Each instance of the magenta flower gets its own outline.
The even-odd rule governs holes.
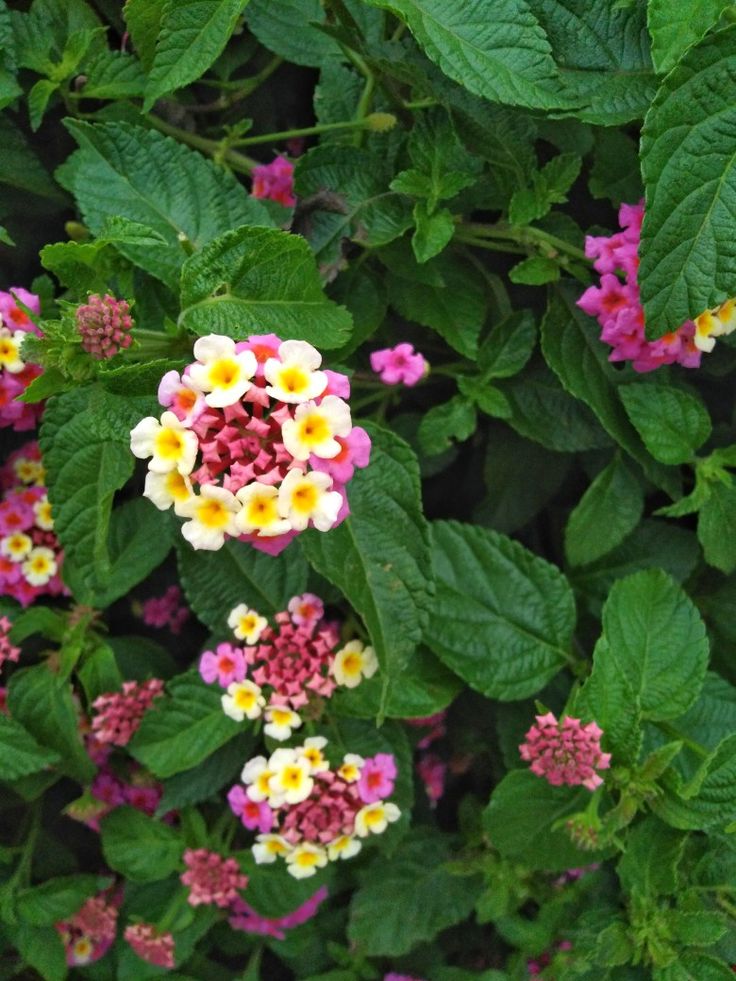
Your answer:
[[[252,195],[257,198],[273,200],[287,207],[295,207],[296,199],[293,192],[293,177],[294,165],[284,157],[279,155],[270,164],[258,165],[253,168],[252,175]]]
[[[81,340],[82,348],[96,360],[102,360],[111,358],[131,345],[132,339],[130,332],[133,326],[129,305],[126,301],[107,294],[103,297],[95,294],[89,296],[87,304],[80,305],[76,311],[76,324]]]
[[[370,354],[371,369],[378,374],[383,382],[388,385],[401,384],[408,386],[414,386],[426,373],[429,366],[423,355],[415,352],[413,346],[408,343],[401,343],[392,348],[381,349]]]
[[[337,437],[336,441],[340,444],[341,448],[339,453],[332,459],[320,459],[314,456],[310,456],[310,464],[313,469],[322,471],[331,475],[335,481],[344,484],[351,480],[356,467],[363,468],[367,466],[370,458],[371,443],[370,438],[362,427],[355,426],[347,437]]]
[[[175,948],[172,934],[168,932],[161,932],[152,924],[138,923],[127,927],[124,933],[124,938],[138,956],[147,962],[153,965],[171,969],[175,966],[174,957]]]
[[[326,886],[322,886],[305,903],[285,916],[277,918],[268,918],[261,915],[251,906],[239,898],[232,905],[233,916],[229,919],[230,926],[234,929],[250,933],[273,937],[282,940],[286,937],[285,931],[296,926],[303,924],[316,915],[319,907],[329,894]]]
[[[392,795],[397,771],[393,755],[380,753],[365,760],[358,783],[358,790],[363,803],[372,803]]]
[[[594,771],[610,768],[611,754],[601,752],[600,739],[603,733],[596,723],[581,724],[581,720],[567,716],[559,721],[552,712],[542,715],[536,715],[536,722],[526,734],[525,741],[519,746],[521,758],[531,763],[531,771],[538,776],[544,777],[552,786],[568,785],[572,786],[581,785],[592,791],[602,784],[602,778]]]
[[[444,795],[447,765],[441,758],[432,753],[426,753],[419,758],[416,764],[416,770],[423,783],[428,797],[433,806]]]
[[[115,939],[118,910],[114,900],[109,902],[104,893],[88,899],[74,916],[67,920],[55,923],[55,927],[65,945],[67,965],[71,967],[82,966],[96,962],[108,951]]]
[[[18,662],[20,655],[20,649],[11,643],[9,635],[12,626],[11,622],[8,618],[4,616],[0,618],[0,670],[6,661]]]
[[[254,801],[249,798],[244,787],[238,784],[232,787],[228,793],[227,797],[230,808],[248,830],[257,830],[263,833],[268,833],[273,825],[273,813],[266,801]]]
[[[183,377],[176,370],[171,370],[163,376],[159,385],[157,395],[160,404],[174,412],[178,419],[189,426],[200,416],[207,406],[203,395],[188,384],[186,372]]]
[[[176,585],[171,585],[162,596],[149,598],[142,604],[142,619],[146,625],[159,628],[168,627],[172,634],[178,635],[189,616],[189,609],[182,601],[182,593],[180,587]]]
[[[189,888],[188,902],[192,905],[213,905],[223,908],[229,907],[238,897],[238,891],[247,888],[248,877],[242,874],[235,858],[224,858],[217,853],[203,848],[198,850],[186,849],[182,857],[188,870],[180,876],[181,882]]]
[[[287,608],[293,622],[298,626],[305,626],[311,628],[317,625],[324,615],[324,605],[321,599],[314,594],[308,593],[301,594],[303,595],[293,597],[289,602]]]
[[[246,663],[243,650],[228,643],[222,643],[216,646],[215,652],[209,651],[204,652],[200,660],[199,669],[201,676],[206,683],[210,684],[217,680],[221,687],[226,688],[232,683],[243,681],[246,673]]]

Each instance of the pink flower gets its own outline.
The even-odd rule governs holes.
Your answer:
[[[196,850],[188,849],[184,851],[183,858],[187,871],[180,876],[181,882],[189,888],[188,902],[194,906],[205,904],[227,909],[238,897],[238,891],[246,888],[248,881],[247,876],[241,874],[238,862],[233,858],[224,858],[220,855],[202,848]]]
[[[429,747],[432,743],[441,738],[446,734],[446,718],[447,712],[444,710],[429,717],[406,719],[405,722],[412,727],[429,728],[429,732],[418,741],[416,749],[423,750]]]
[[[138,923],[127,927],[124,933],[124,938],[139,957],[153,965],[171,969],[175,967],[174,954],[174,940],[172,934],[168,932],[161,932],[152,924]]]
[[[370,361],[372,370],[380,375],[381,381],[390,385],[401,383],[407,386],[414,386],[426,373],[429,366],[423,355],[415,352],[412,344],[406,343],[400,343],[394,347],[379,350],[370,354]]]
[[[609,768],[611,756],[601,751],[600,742],[602,731],[594,721],[582,726],[581,720],[567,716],[558,721],[554,714],[550,712],[544,715],[536,715],[536,722],[526,734],[525,742],[519,746],[521,758],[531,763],[530,770],[538,776],[543,776],[552,786],[569,785],[581,785],[592,791],[602,784],[602,779],[595,771]]]
[[[29,605],[42,595],[68,595],[68,591],[61,579],[63,555],[53,529],[53,522],[44,487],[36,484],[32,486],[20,486],[6,492],[0,506],[0,595],[10,596],[24,606]]]
[[[139,727],[143,717],[150,707],[154,699],[163,694],[163,682],[157,678],[142,682],[128,681],[123,683],[122,692],[106,693],[94,700],[93,707],[97,713],[92,723],[92,728],[98,741],[124,747]]]
[[[433,753],[428,753],[421,756],[416,763],[416,770],[425,787],[425,791],[431,803],[435,804],[444,794],[447,768],[447,764]]]
[[[20,649],[11,643],[9,635],[12,626],[11,622],[8,618],[4,616],[0,618],[0,670],[6,661],[17,663],[20,656]]]
[[[252,907],[239,898],[232,904],[233,916],[229,918],[229,923],[232,928],[250,933],[270,936],[282,940],[286,938],[285,930],[289,929],[302,924],[315,916],[321,904],[328,896],[327,886],[322,886],[305,903],[285,916],[277,918],[268,918],[261,915]]]
[[[216,646],[215,652],[209,651],[204,652],[200,660],[199,669],[201,676],[206,683],[210,684],[217,680],[221,687],[226,688],[232,683],[243,681],[246,673],[246,664],[243,650],[228,643],[222,643]]]
[[[131,345],[132,339],[130,332],[133,326],[129,304],[106,293],[104,297],[94,294],[89,296],[88,303],[78,307],[76,311],[76,324],[81,340],[82,348],[96,360],[102,360],[111,358]]]
[[[308,593],[301,594],[303,595],[293,597],[289,602],[287,606],[288,611],[294,624],[298,626],[306,626],[312,629],[323,618],[324,612],[324,605],[321,599],[314,594]]]
[[[189,385],[186,373],[183,378],[177,371],[171,370],[164,375],[159,384],[157,396],[160,404],[169,409],[183,422],[189,425],[197,419],[206,408],[206,404],[203,394],[197,391]]]
[[[257,198],[263,198],[276,201],[287,207],[295,207],[296,199],[293,192],[293,177],[294,165],[284,157],[279,155],[270,164],[258,165],[253,168],[252,175],[253,181],[251,194]]]
[[[364,803],[373,803],[391,795],[394,788],[394,783],[397,773],[395,762],[392,755],[379,753],[372,757],[365,760],[358,783],[359,794]]]
[[[114,899],[110,903],[104,893],[87,900],[73,917],[66,921],[56,922],[55,927],[65,945],[67,966],[82,966],[96,962],[108,951],[115,939],[118,910]]]
[[[230,808],[248,830],[257,830],[263,833],[268,833],[273,825],[273,814],[271,809],[265,801],[255,802],[248,797],[244,787],[238,784],[232,787],[228,793],[227,797]]]
[[[337,441],[341,447],[340,451],[333,459],[320,459],[314,456],[310,457],[310,465],[315,469],[328,473],[337,481],[344,484],[349,482],[353,476],[355,468],[364,468],[369,464],[371,445],[370,437],[363,428],[355,426],[347,437],[337,437]]]
[[[182,602],[182,592],[178,585],[171,585],[162,596],[149,598],[142,605],[142,619],[146,625],[159,628],[168,627],[172,634],[178,635],[189,616],[189,610]]]
[[[401,974],[394,972],[390,972],[385,975],[383,981],[422,981],[422,979],[407,975]]]
[[[17,300],[19,300],[36,315],[40,315],[40,298],[21,287],[10,287],[10,291],[0,291],[0,317],[4,325],[12,331],[21,330],[36,333],[40,333],[28,315],[18,305]]]
[[[91,793],[96,798],[107,805],[110,810],[125,803],[125,785],[115,777],[112,772],[102,771],[96,775],[91,786]]]

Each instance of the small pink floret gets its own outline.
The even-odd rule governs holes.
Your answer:
[[[372,370],[379,374],[380,379],[386,384],[403,384],[407,386],[413,386],[426,374],[428,363],[421,353],[415,353],[413,345],[406,343],[400,343],[394,347],[379,350],[370,354],[370,361]]]

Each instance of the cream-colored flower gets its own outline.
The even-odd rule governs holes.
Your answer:
[[[330,670],[338,684],[351,688],[358,686],[364,677],[369,678],[375,674],[378,668],[378,662],[373,647],[365,646],[362,641],[356,639],[349,642],[335,654]]]
[[[301,403],[320,396],[327,386],[328,380],[325,373],[318,370],[321,363],[321,356],[315,348],[303,341],[290,340],[282,343],[278,350],[278,358],[269,358],[264,365],[264,376],[268,383],[266,390],[271,397],[283,402],[292,403]]]
[[[311,401],[298,405],[293,419],[287,419],[282,426],[282,436],[284,445],[296,460],[305,461],[312,455],[325,459],[335,458],[341,451],[343,446],[334,438],[348,436],[352,428],[350,409],[347,403],[338,397],[330,395],[325,397],[319,404]]]
[[[255,481],[238,490],[236,495],[241,505],[241,509],[238,513],[237,524],[239,531],[244,534],[249,534],[255,532],[264,537],[272,537],[286,533],[291,530],[291,524],[279,515],[278,496],[278,488],[273,485],[268,485]]]
[[[187,428],[173,412],[167,411],[162,414],[160,421],[150,416],[141,420],[131,432],[130,448],[133,454],[140,459],[150,458],[148,468],[155,473],[166,473],[174,469],[185,475],[191,473],[195,463],[198,449],[198,440],[196,434]]]
[[[280,513],[290,524],[293,529],[300,531],[306,528],[310,520],[319,531],[326,531],[333,527],[343,503],[342,496],[336,491],[332,491],[332,478],[327,474],[316,471],[302,473],[298,470],[290,470],[282,482],[279,491],[278,503]]]
[[[249,350],[237,353],[235,349],[236,345],[232,338],[212,334],[198,339],[193,349],[196,360],[189,368],[188,382],[193,388],[206,393],[205,400],[209,406],[221,408],[237,403],[251,386],[251,378],[256,374],[257,362],[254,354]]]
[[[239,533],[236,522],[236,517],[241,505],[236,497],[224,488],[211,484],[201,485],[200,495],[191,498],[180,505],[179,512],[182,516],[191,519],[182,526],[182,535],[196,549],[217,550],[224,545],[225,536],[237,537]]]
[[[228,616],[228,625],[233,631],[235,637],[240,640],[244,640],[247,645],[255,645],[268,625],[267,619],[248,607],[247,604],[242,603],[235,607]]]

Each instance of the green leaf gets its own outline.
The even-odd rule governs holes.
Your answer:
[[[126,25],[131,36],[133,44],[144,67],[149,71],[153,62],[155,49],[155,43],[160,30],[163,11],[166,0],[125,0],[123,12]]]
[[[664,0],[649,0],[647,7],[648,26],[652,41],[652,59],[659,74],[664,74],[670,71],[689,47],[700,40],[712,26],[716,24],[724,8],[728,5],[727,0],[691,0],[686,7],[671,4]]]
[[[120,690],[124,680],[117,664],[114,651],[108,644],[99,642],[94,649],[85,655],[84,661],[77,675],[84,689],[88,704],[92,703],[96,698],[105,693]]]
[[[51,98],[60,87],[60,83],[45,79],[41,79],[33,85],[28,95],[29,118],[31,129],[35,132],[40,126]]]
[[[427,524],[422,514],[418,463],[411,449],[393,433],[371,426],[369,431],[373,444],[368,469],[356,471],[347,491],[352,514],[338,527],[326,534],[312,530],[301,536],[307,558],[318,572],[339,588],[365,623],[380,664],[383,686],[383,710],[387,703],[388,692],[420,640],[431,588],[428,578],[430,558]]]
[[[192,768],[237,735],[242,729],[224,713],[221,703],[222,691],[217,685],[205,685],[195,669],[171,680],[167,685],[168,697],[158,699],[144,717],[140,727],[129,744],[129,752],[158,777],[164,778]]]
[[[64,201],[64,195],[54,183],[22,133],[4,113],[0,118],[0,142],[4,150],[0,156],[0,183],[55,201]]]
[[[637,201],[641,198],[643,191],[637,143],[627,135],[618,129],[596,129],[594,156],[588,181],[588,188],[593,198],[606,198],[617,208],[621,203]]]
[[[52,925],[59,921],[70,919],[81,907],[86,899],[96,894],[102,887],[104,880],[95,875],[71,875],[47,880],[39,885],[21,890],[16,896],[16,909],[20,919],[33,926],[41,926]]]
[[[143,109],[147,113],[159,98],[199,79],[221,54],[249,0],[167,0],[163,8],[153,61],[150,69]]]
[[[71,157],[70,186],[86,223],[94,234],[100,234],[110,218],[121,216],[146,226],[162,237],[166,244],[146,245],[120,242],[119,252],[176,291],[179,286],[179,272],[190,249],[199,249],[233,227],[247,223],[272,224],[263,205],[250,197],[234,177],[182,144],[151,130],[121,122],[93,125],[67,119],[66,126],[82,148]]]
[[[422,263],[427,261],[444,250],[452,238],[455,230],[455,225],[452,215],[448,209],[444,208],[431,214],[428,213],[425,202],[419,200],[414,207],[413,216],[416,228],[412,238],[412,246],[417,262]]]
[[[564,666],[568,658],[575,621],[575,605],[572,592],[565,578],[557,568],[528,551],[520,544],[498,533],[475,526],[449,522],[435,522],[432,527],[434,571],[436,590],[425,641],[444,663],[468,684],[488,697],[505,701],[524,698],[537,692]]]
[[[459,391],[484,413],[493,417],[508,419],[513,412],[504,394],[497,388],[482,380],[477,376],[458,376],[457,381]],[[421,425],[425,425],[423,419]]]
[[[623,889],[630,894],[634,891],[647,896],[671,895],[677,891],[678,881],[678,868],[686,842],[686,836],[666,826],[655,817],[650,816],[630,830],[626,838],[626,849],[617,866],[617,873]]]
[[[122,806],[115,809],[101,820],[101,841],[103,854],[109,867],[136,882],[150,882],[166,878],[176,870],[181,859],[183,844],[178,834],[170,826],[149,817],[133,807]]]
[[[13,942],[26,964],[35,969],[45,981],[64,981],[68,974],[65,949],[58,931],[53,927],[37,928],[23,923],[13,927]]]
[[[531,173],[532,181],[531,187],[521,189],[512,196],[509,211],[509,219],[513,225],[526,225],[545,216],[554,204],[567,202],[567,193],[579,175],[582,161],[578,155],[571,153],[559,155],[548,162],[540,171]]]
[[[592,852],[584,852],[575,845],[563,829],[552,829],[556,822],[583,810],[590,799],[590,792],[580,788],[555,787],[526,770],[511,770],[500,782],[494,790],[489,804],[483,813],[483,827],[494,847],[505,857],[533,868],[549,871],[559,871],[591,863]]]
[[[565,550],[567,558],[571,565],[585,565],[595,561],[615,548],[638,524],[644,510],[644,496],[641,484],[617,454],[590,485],[570,515],[565,530]]]
[[[736,487],[732,484],[728,485],[715,481],[708,485],[709,494],[700,506],[697,529],[698,538],[703,548],[706,561],[723,572],[729,573],[736,569]]]
[[[564,106],[568,100],[545,33],[524,0],[496,0],[491,19],[484,0],[368,0],[373,5],[390,10],[403,20],[427,55],[449,77],[474,93],[491,101],[534,108],[549,109]]]
[[[736,69],[736,25],[708,36],[700,44],[688,50],[680,62],[666,78],[646,118],[641,144],[643,177],[646,189],[646,209],[641,238],[639,280],[649,339],[655,339],[731,296],[736,266],[736,249],[728,231],[732,218],[732,198],[736,184],[736,158],[730,153],[703,154],[702,147],[721,144],[724,127],[728,128],[736,109],[722,80]]]
[[[141,65],[135,57],[123,51],[103,50],[85,66],[86,81],[82,90],[84,98],[105,99],[126,99],[142,97],[146,82],[146,76]]]
[[[689,785],[684,785],[680,776],[672,770],[668,771],[663,778],[665,796],[652,800],[651,809],[664,821],[674,827],[686,830],[704,830],[726,826],[736,819],[736,733],[726,738],[714,752],[704,761],[700,770],[693,778]]]
[[[533,351],[536,339],[536,324],[530,311],[523,310],[511,314],[492,328],[490,333],[479,348],[478,355],[478,367],[486,378],[505,378],[515,375],[526,365]]]
[[[476,429],[477,417],[473,403],[462,395],[456,395],[450,401],[432,406],[423,417],[418,430],[418,438],[421,449],[428,457],[439,454],[450,448],[454,440],[462,442],[468,439]]]
[[[276,331],[286,337],[305,340],[320,347],[339,348],[348,338],[352,324],[351,315],[324,295],[313,257],[305,240],[281,230],[246,226],[225,234],[188,259],[182,271],[182,311],[179,324],[199,334],[222,333],[241,339],[249,334]]]
[[[733,979],[733,972],[729,964],[724,961],[704,954],[688,952],[682,955],[673,963],[663,968],[655,969],[653,975],[654,981],[728,981]]]
[[[244,764],[253,751],[253,737],[248,733],[242,733],[219,748],[202,760],[197,766],[174,775],[165,781],[163,794],[157,809],[156,816],[161,816],[172,810],[177,810],[213,798],[231,779],[234,783]]]
[[[397,957],[407,953],[420,943],[430,941],[442,930],[462,921],[471,913],[481,888],[479,876],[470,878],[451,875],[444,866],[452,857],[448,838],[435,832],[417,830],[401,848],[400,852],[389,859],[374,863],[362,873],[360,887],[353,896],[350,906],[348,937],[351,943],[370,956]],[[377,916],[375,911],[390,908],[401,909],[401,916]]]
[[[178,545],[178,563],[180,580],[189,604],[198,618],[216,634],[228,635],[227,618],[233,608],[243,602],[265,616],[284,610],[288,600],[306,590],[308,569],[296,546],[290,546],[281,555],[274,557],[257,550],[247,543],[231,540],[215,553],[197,552],[182,540]]]
[[[514,283],[528,285],[542,285],[556,281],[560,278],[560,266],[553,260],[545,257],[535,256],[521,261],[509,271],[509,279]]]
[[[33,737],[19,722],[4,715],[0,715],[0,780],[13,780],[34,773],[58,762],[60,758],[58,753],[52,749],[39,745]]]
[[[91,780],[96,771],[83,746],[78,729],[78,719],[69,684],[60,684],[57,678],[49,669],[48,662],[14,672],[8,684],[8,706],[12,718],[27,729],[38,743],[61,756],[60,769],[81,783],[86,784]]]
[[[246,12],[246,22],[250,30],[265,47],[287,60],[296,64],[312,67],[323,67],[330,58],[341,58],[339,46],[325,34],[312,25],[324,23],[325,13],[319,0],[251,0]]]
[[[662,383],[645,381],[621,386],[619,392],[628,417],[640,435],[650,453],[659,461],[666,464],[681,464],[692,460],[694,453],[711,435],[711,421],[707,410],[698,395]]]
[[[674,497],[677,493],[677,477],[652,459],[626,415],[617,390],[618,379],[615,370],[608,361],[605,346],[598,340],[599,328],[595,321],[576,306],[575,286],[560,285],[551,291],[550,303],[542,325],[542,349],[546,360],[568,392],[586,403],[593,411],[605,429],[642,467],[646,475],[652,482],[666,490]]]

